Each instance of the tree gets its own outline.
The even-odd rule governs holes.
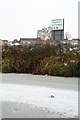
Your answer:
[[[66,32],[65,35],[65,39],[68,40],[72,37],[71,36],[69,32]]]

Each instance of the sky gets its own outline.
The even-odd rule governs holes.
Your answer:
[[[78,38],[78,1],[80,0],[0,0],[0,39],[12,41],[12,40],[17,39],[19,40],[21,38],[32,38],[37,37],[37,30],[39,30],[45,27],[47,27],[51,25],[51,20],[54,19],[59,19],[64,18],[64,33],[69,32],[72,38]]]

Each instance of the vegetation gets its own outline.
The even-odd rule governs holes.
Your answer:
[[[61,44],[54,45],[46,44],[37,44],[33,46],[15,46],[3,46],[2,51],[2,72],[5,73],[26,73],[39,74],[46,75],[60,76],[71,77],[75,76],[76,77],[80,77],[80,55],[79,51],[74,49],[71,51],[70,52],[69,47],[61,45]]]

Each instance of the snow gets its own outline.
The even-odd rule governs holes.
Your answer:
[[[73,118],[78,117],[78,92],[77,88],[76,90],[70,89],[72,90],[68,89],[61,89],[59,86],[59,88],[50,86],[48,88],[47,85],[44,86],[44,81],[45,83],[46,84],[51,81],[47,80],[46,83],[44,79],[43,82],[42,80],[43,86],[39,85],[39,80],[38,80],[38,84],[35,85],[33,85],[33,82],[29,84],[28,82],[28,84],[24,82],[24,84],[19,84],[19,80],[20,81],[23,81],[22,80],[22,76],[21,79],[21,80],[20,79],[20,77],[17,84],[15,84],[11,83],[10,79],[13,81],[15,80],[12,79],[13,77],[9,78],[8,82],[4,82],[2,86],[3,90],[2,88],[2,92],[3,96],[2,94],[3,103],[7,102],[18,103],[20,104],[21,102],[24,106],[25,102],[26,104],[31,106],[34,111],[35,107],[37,107],[37,109],[42,109],[44,112],[49,113],[49,118],[50,116],[50,115],[55,118],[56,114],[58,118],[59,117],[68,118]],[[21,75],[16,75],[15,77],[17,77],[16,79],[20,76],[21,76]],[[75,82],[74,81],[76,80],[73,80],[73,85],[71,85],[71,87],[73,86]],[[54,95],[54,98],[51,98],[51,95]],[[53,86],[55,82],[53,80]],[[36,76],[33,76],[34,79]],[[37,76],[37,77],[41,77],[42,76]],[[24,76],[26,75],[22,75],[23,77]],[[8,75],[11,76],[11,75],[12,74]],[[45,79],[47,77],[46,75]],[[33,80],[36,82],[37,82],[37,81]],[[65,79],[67,79],[66,77]],[[64,79],[63,81],[65,81]],[[10,84],[9,82],[10,80]],[[1,90],[1,86],[0,88]],[[77,87],[77,84],[76,85]]]

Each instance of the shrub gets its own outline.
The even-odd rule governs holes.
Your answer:
[[[26,73],[41,74],[45,74],[57,76],[65,76],[67,77],[72,76],[76,76],[76,77],[80,76],[80,55],[76,50],[75,54],[74,51],[65,51],[65,47],[64,49],[61,45],[56,46],[48,44],[45,45],[41,44],[36,45],[27,47],[17,46],[4,46],[2,50],[2,72],[9,73],[9,72],[20,73]],[[63,64],[66,63],[67,63],[67,65]],[[71,62],[72,61],[74,62]]]

